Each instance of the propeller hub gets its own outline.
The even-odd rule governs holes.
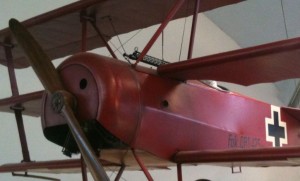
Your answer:
[[[62,109],[65,105],[66,104],[70,105],[74,110],[76,106],[75,101],[75,97],[70,94],[69,92],[65,91],[57,91],[52,94],[52,96],[51,105],[53,110],[57,113],[61,113]]]

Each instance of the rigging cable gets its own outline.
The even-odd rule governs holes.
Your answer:
[[[119,51],[120,48],[125,45],[136,36],[144,29],[140,29],[136,31],[134,35],[131,36],[131,37],[118,47],[114,47],[117,49],[113,52],[118,51]]]
[[[287,40],[289,37],[287,27],[286,18],[283,4],[283,0],[281,0],[281,7],[283,18],[285,30],[286,38]]]
[[[118,34],[114,25],[112,21],[112,18],[109,16],[108,18],[113,30],[115,35],[116,35],[119,42],[124,52],[125,54],[126,52],[126,51],[124,47]]]
[[[162,50],[161,49],[162,52],[162,60],[164,60],[164,29],[162,32],[162,46],[161,44],[162,48],[161,46]]]
[[[120,45],[118,48],[112,41],[109,41],[115,49],[114,52],[119,51],[117,52],[121,54],[120,55],[124,56],[124,54],[127,54],[125,49],[124,46],[125,45],[132,39],[142,31],[143,29],[138,30],[136,33],[123,43],[122,42],[118,34],[114,25],[111,17],[110,16],[106,17],[108,18],[110,23],[115,35],[116,35]],[[127,59],[125,58],[126,61],[131,64],[131,62]],[[124,53],[123,54],[120,50],[120,48],[122,48]]]
[[[190,1],[188,1],[186,8],[186,15],[184,19],[184,22],[182,34],[180,47],[179,56],[178,60],[180,61],[181,60],[181,56],[183,47],[183,43],[185,35],[185,32],[187,20],[188,9]]]
[[[183,43],[185,34],[185,31],[187,19],[185,16],[183,31],[182,34],[180,47],[179,56],[179,62],[181,60],[181,56],[183,47]]]

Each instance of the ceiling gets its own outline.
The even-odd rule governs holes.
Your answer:
[[[235,40],[240,47],[244,48],[285,39],[289,38],[300,37],[300,0],[247,0],[241,3],[221,8],[215,11],[206,12],[205,15],[234,40]],[[275,84],[279,91],[281,100],[287,105],[288,105],[298,86],[298,80],[289,80],[287,81],[282,81]]]

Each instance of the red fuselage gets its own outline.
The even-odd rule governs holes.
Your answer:
[[[179,151],[194,150],[223,150],[235,148],[265,148],[274,146],[299,145],[298,133],[296,129],[300,127],[300,122],[287,113],[268,104],[230,92],[214,89],[197,81],[183,82],[162,77],[153,73],[152,69],[135,70],[127,63],[113,59],[89,53],[74,55],[58,67],[65,86],[77,99],[77,117],[81,120],[96,120],[109,132],[130,147],[144,150],[162,158],[169,159]],[[44,128],[65,124],[64,118],[52,114],[50,107],[46,105],[44,109],[43,122]],[[276,120],[271,124],[270,120]]]

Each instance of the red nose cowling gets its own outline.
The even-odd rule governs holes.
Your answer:
[[[95,149],[104,148],[117,148],[132,144],[134,140],[140,114],[140,100],[138,80],[128,64],[109,58],[89,53],[82,53],[69,58],[57,68],[65,87],[76,99],[76,104],[75,108],[76,115],[80,121],[84,131]],[[64,119],[61,115],[54,113],[51,107],[51,98],[47,93],[44,97],[44,103],[42,119],[45,137],[53,142],[62,146],[70,153],[79,151],[74,141],[70,136],[68,128]]]

